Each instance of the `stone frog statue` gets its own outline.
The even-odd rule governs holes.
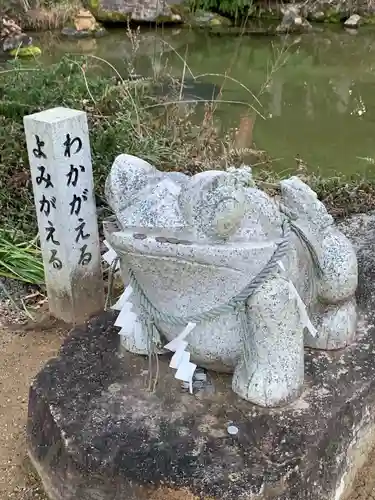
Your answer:
[[[192,362],[202,367],[220,372],[233,373],[232,388],[241,397],[256,404],[268,407],[285,405],[298,397],[303,389],[304,377],[304,346],[327,350],[343,348],[351,343],[355,334],[357,317],[355,295],[357,284],[357,259],[351,243],[338,229],[315,193],[296,176],[280,182],[280,197],[271,197],[256,187],[249,167],[219,171],[202,172],[192,177],[177,173],[163,173],[145,161],[129,155],[120,155],[115,161],[106,182],[106,197],[117,219],[117,226],[105,222],[105,238],[118,255],[124,282],[131,285],[132,294],[126,298],[129,309],[129,320],[120,333],[123,347],[131,352],[146,355],[150,349],[150,334],[145,325],[151,318],[157,333],[153,341],[161,347],[176,338],[189,321],[196,324],[186,339]]]

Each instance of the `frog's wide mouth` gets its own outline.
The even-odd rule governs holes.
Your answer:
[[[190,284],[192,290],[205,283],[202,292],[207,289],[215,288],[221,284],[227,289],[229,298],[237,293],[265,267],[277,248],[278,242],[273,240],[216,242],[208,241],[199,241],[189,237],[186,231],[182,231],[135,227],[121,228],[112,220],[104,223],[104,231],[107,242],[120,259],[122,272],[126,274],[128,269],[132,269],[141,285],[147,288],[164,289],[166,277],[169,284],[174,283],[174,288],[178,289],[181,280]],[[153,299],[156,304],[159,299],[156,295]],[[164,294],[170,294],[167,289]],[[153,285],[148,282],[151,278]]]
[[[180,227],[173,228],[163,227],[129,226],[121,227],[114,216],[103,221],[104,234],[109,237],[114,233],[121,234],[124,238],[138,240],[152,239],[160,243],[168,243],[175,244],[179,243],[192,244],[200,244],[197,240],[195,231],[186,227]]]
[[[104,233],[107,240],[114,242],[118,245],[122,240],[126,246],[131,245],[142,246],[143,241],[153,246],[157,244],[187,246],[217,247],[221,248],[224,246],[231,247],[242,246],[240,247],[262,248],[266,249],[280,242],[267,239],[262,239],[254,241],[245,240],[241,238],[232,237],[229,239],[222,238],[215,241],[208,237],[204,236],[197,237],[196,231],[188,227],[174,228],[160,227],[128,226],[121,228],[115,217],[106,219],[103,223]]]

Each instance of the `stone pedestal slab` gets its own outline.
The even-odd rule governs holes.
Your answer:
[[[157,387],[154,393],[149,391],[149,364],[146,358],[126,353],[119,354],[119,330],[113,327],[116,314],[106,313],[92,320],[87,327],[76,328],[66,340],[58,357],[50,361],[36,378],[31,387],[27,430],[29,454],[51,499],[56,500],[268,500],[343,500],[350,487],[357,469],[363,464],[370,446],[374,444],[375,395],[374,258],[375,218],[356,218],[344,228],[357,247],[360,267],[360,286],[358,298],[361,308],[357,337],[353,345],[344,350],[329,352],[305,350],[305,391],[296,402],[286,408],[269,410],[252,405],[236,396],[231,389],[229,376],[209,373],[207,385],[192,396],[183,390],[168,365],[168,357],[161,356]],[[228,432],[230,424],[238,428],[238,434]],[[152,373],[156,374],[156,364],[152,364]]]

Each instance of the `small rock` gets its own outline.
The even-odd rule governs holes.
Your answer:
[[[206,384],[202,381],[196,380],[193,383],[193,390],[195,391],[199,391],[203,389],[204,389],[205,385]]]
[[[193,376],[193,388],[194,392],[196,391],[200,391],[212,388],[212,384],[208,381],[206,371],[202,368],[197,368]],[[188,382],[183,382],[181,387],[185,390],[189,390],[190,386]]]
[[[102,22],[111,23],[123,23],[127,24],[130,20],[139,23],[149,22],[156,23],[180,23],[182,19],[183,9],[181,11],[182,16],[176,9],[179,10],[175,3],[179,4],[180,1],[176,2],[153,0],[142,1],[136,0],[87,0],[85,3],[97,20]]]
[[[353,14],[345,21],[344,25],[348,28],[358,28],[361,22],[361,16],[357,14]]]
[[[194,374],[194,380],[204,382],[208,381],[207,380],[207,376],[205,372],[203,371],[198,371],[198,368]]]
[[[313,11],[310,13],[309,14],[309,19],[312,21],[318,22],[322,22],[324,21],[326,16],[325,15],[324,11],[320,10],[316,10],[318,11]]]
[[[311,24],[301,15],[301,8],[297,5],[288,5],[283,11],[283,17],[282,21],[279,26],[276,27],[276,32],[280,34],[287,33],[298,33],[310,31],[312,28]]]
[[[18,49],[14,49],[9,51],[9,54],[13,57],[15,57],[30,58],[39,56],[42,53],[40,48],[36,46],[30,45],[26,47],[22,47]]]
[[[18,52],[22,49],[32,47],[32,38],[27,35],[22,31],[21,27],[17,24],[11,19],[6,16],[2,16],[4,17],[0,17],[0,51],[6,52],[17,51],[17,55],[23,55]]]
[[[189,22],[192,26],[203,27],[227,27],[231,26],[232,22],[227,18],[215,13],[199,10],[193,13]]]

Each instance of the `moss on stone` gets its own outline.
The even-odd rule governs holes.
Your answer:
[[[209,25],[212,26],[222,26],[224,23],[224,25],[227,24],[223,22],[221,18],[217,17],[214,17],[209,21]]]
[[[188,24],[193,27],[205,28],[205,27],[209,28],[220,27],[228,27],[232,25],[231,20],[225,17],[215,13],[199,10],[191,13],[185,20],[186,24]]]
[[[100,4],[100,0],[87,0],[87,7],[98,21],[107,22],[111,22],[115,23],[120,22],[127,22],[130,18],[129,14],[126,14],[119,12],[107,10],[102,8]]]
[[[340,17],[337,15],[332,15],[325,17],[324,21],[325,23],[336,24],[340,24]]]
[[[87,4],[88,8],[92,11],[98,11],[99,7],[99,0],[87,0]]]
[[[264,7],[260,5],[259,6],[254,8],[254,13],[252,16],[266,21],[277,20],[281,19],[282,17],[281,11],[277,9],[273,9],[270,7]]]
[[[109,11],[101,8],[98,8],[97,13],[93,12],[94,15],[96,19],[102,22],[111,23],[127,23],[130,19],[130,14],[113,11]]]
[[[363,16],[361,20],[362,24],[369,25],[375,25],[375,15],[368,14],[364,16]]]
[[[172,23],[177,23],[182,21],[180,14],[172,14],[172,16],[165,15],[161,15],[156,18],[154,22],[157,24]],[[175,16],[179,16],[179,19],[173,17]]]
[[[131,13],[124,13],[116,11],[113,11],[103,8],[100,0],[86,0],[85,4],[90,11],[98,21],[109,23],[127,23],[131,18]],[[154,22],[158,24],[176,22],[180,21],[173,16],[180,16],[182,22],[189,14],[189,10],[186,5],[182,4],[170,5],[172,16],[165,15],[161,15],[156,18]]]
[[[183,20],[188,17],[191,13],[191,11],[189,7],[184,3],[180,3],[182,4],[174,4],[170,5],[170,8],[173,14],[177,14],[180,15]]]
[[[27,47],[23,47],[11,50],[9,53],[12,57],[35,57],[40,56],[42,52],[40,48],[36,46],[31,45]]]
[[[324,12],[324,17],[323,22],[327,23],[336,24],[340,24],[342,20],[344,13],[340,11],[335,8],[326,8]]]

